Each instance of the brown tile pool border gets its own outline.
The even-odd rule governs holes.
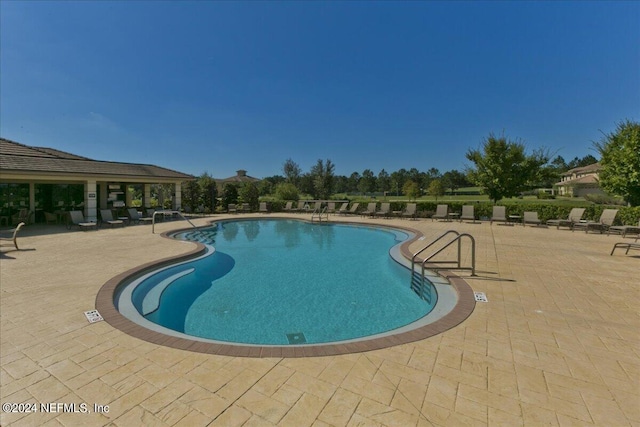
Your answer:
[[[314,345],[286,346],[239,345],[223,343],[212,343],[171,336],[145,328],[123,316],[115,307],[114,298],[120,287],[134,279],[158,268],[197,257],[207,251],[204,245],[196,243],[196,248],[184,254],[147,263],[124,272],[107,281],[98,292],[96,299],[96,308],[107,323],[127,334],[145,341],[173,348],[202,353],[232,356],[262,358],[270,357],[287,358],[326,356],[364,352],[381,349],[422,340],[441,333],[455,327],[469,317],[475,308],[475,300],[473,290],[464,279],[450,271],[440,270],[440,274],[446,277],[458,295],[457,303],[452,310],[438,320],[415,329],[391,335],[369,339],[364,338],[358,341]],[[414,237],[404,242],[399,250],[406,258],[411,259],[410,245],[423,235],[418,230],[402,226],[389,226],[359,222],[346,223],[404,230],[413,233]],[[170,238],[168,234],[172,234],[189,229],[182,229],[164,233],[161,237]],[[268,218],[281,218],[274,215]],[[345,222],[334,222],[340,224]]]

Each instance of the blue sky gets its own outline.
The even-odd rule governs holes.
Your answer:
[[[467,149],[476,148],[490,132],[522,140],[530,150],[543,146],[568,160],[593,153],[592,143],[624,119],[640,120],[640,2],[203,2],[13,2],[0,1],[0,135],[28,145],[50,147],[101,160],[150,163],[197,175],[206,171],[218,178],[230,176],[239,168],[258,178],[282,173],[282,163],[290,157],[306,172],[319,159],[332,159],[338,174],[348,175],[355,171],[439,168],[440,172],[465,169]]]

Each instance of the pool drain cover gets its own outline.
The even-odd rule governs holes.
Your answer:
[[[289,344],[299,344],[306,343],[306,339],[303,333],[288,333],[290,334],[286,334]]]

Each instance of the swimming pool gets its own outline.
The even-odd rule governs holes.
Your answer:
[[[209,228],[179,233],[173,237],[202,242],[209,246],[208,252],[196,259],[165,267],[137,278],[124,288],[118,298],[118,308],[126,316],[146,327],[165,329],[178,336],[185,335],[218,342],[265,345],[303,345],[351,341],[387,333],[407,326],[426,316],[435,307],[436,297],[429,304],[410,290],[410,273],[390,256],[390,252],[410,236],[409,232],[394,229],[335,224],[312,224],[305,221],[285,219],[248,220],[220,222]]]

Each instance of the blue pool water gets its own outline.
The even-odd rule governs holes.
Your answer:
[[[303,221],[270,219],[222,222],[211,228],[183,233],[175,237],[200,241],[215,247],[215,251],[204,257],[164,269],[139,281],[132,293],[132,300],[136,310],[153,323],[193,336],[222,341],[251,344],[278,345],[323,343],[355,339],[385,332],[407,325],[426,315],[434,307],[410,291],[410,271],[396,263],[389,254],[390,249],[408,237],[405,233],[386,229],[332,224],[311,224]]]

